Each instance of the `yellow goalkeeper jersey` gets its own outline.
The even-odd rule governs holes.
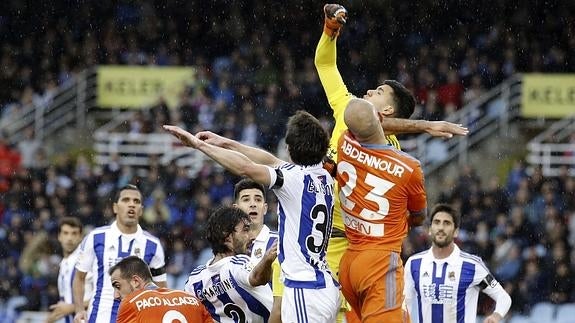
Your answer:
[[[336,46],[336,40],[332,40],[327,34],[323,32],[315,53],[315,63],[319,76],[321,82],[332,110],[335,123],[331,137],[328,155],[332,160],[337,161],[337,144],[341,134],[347,129],[344,119],[344,112],[345,108],[351,99],[355,96],[349,92],[337,68],[336,59],[337,55]],[[338,188],[336,187],[336,193],[333,223],[334,227],[343,231],[345,230],[343,219],[341,214]],[[398,139],[393,135],[386,136],[389,143],[400,150],[400,145]]]

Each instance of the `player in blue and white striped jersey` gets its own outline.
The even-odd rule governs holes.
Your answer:
[[[322,161],[327,152],[329,136],[317,119],[305,111],[299,111],[289,118],[286,134],[286,142],[291,163],[285,162],[266,152],[217,135],[210,132],[200,132],[195,136],[178,127],[172,126],[163,127],[188,146],[200,150],[228,170],[240,176],[246,176],[272,189],[278,198],[279,230],[279,244],[278,257],[284,278],[283,282],[286,287],[282,296],[281,316],[282,322],[334,322],[340,302],[339,285],[330,273],[325,257],[328,241],[330,237],[333,217],[333,180],[329,173],[322,167]]]
[[[75,273],[75,266],[80,253],[79,247],[82,237],[83,226],[80,220],[74,217],[64,217],[59,222],[58,240],[61,246],[63,253],[63,257],[61,261],[58,276],[58,284],[59,302],[50,306],[51,311],[46,321],[48,323],[62,319],[61,322],[70,323],[74,321],[74,305],[73,298],[72,283]],[[87,304],[91,297],[93,287],[92,284],[92,275],[88,274],[86,279],[85,286],[86,294],[85,292],[84,303]]]
[[[83,320],[90,323],[115,322],[120,301],[114,298],[114,290],[108,272],[110,268],[122,259],[131,255],[137,256],[144,260],[149,266],[155,282],[161,287],[166,287],[166,280],[164,251],[159,239],[143,230],[138,223],[143,212],[141,191],[134,185],[127,185],[119,190],[113,205],[116,220],[111,225],[95,228],[85,237],[80,246],[80,254],[76,269],[73,285],[75,309],[76,313],[74,321],[79,323]],[[95,290],[87,312],[83,308],[82,300],[85,294],[84,283],[88,272],[93,272],[95,283]]]
[[[268,206],[266,202],[266,196],[264,186],[248,178],[243,178],[234,186],[234,206],[238,207],[248,214],[251,220],[250,229],[251,235],[254,239],[250,249],[250,255],[252,263],[257,264],[262,258],[264,254],[273,244],[279,237],[277,232],[270,229],[264,222],[264,217],[267,212]]]
[[[250,236],[250,218],[242,209],[235,207],[222,207],[213,212],[208,219],[205,229],[206,240],[210,243],[214,256],[206,265],[199,266],[191,272],[185,287],[186,291],[192,294],[202,301],[215,321],[224,323],[231,322],[267,322],[270,314],[272,303],[272,291],[268,283],[271,278],[271,266],[277,255],[277,243],[274,243],[255,266],[250,261],[247,251],[253,240]]]
[[[407,260],[404,273],[405,283],[405,304],[414,323],[476,323],[477,305],[479,292],[483,292],[496,301],[495,311],[485,319],[484,323],[496,323],[501,321],[508,311],[511,305],[511,299],[509,295],[492,275],[480,258],[460,250],[453,240],[457,236],[460,222],[460,215],[450,206],[446,204],[438,204],[432,209],[429,233],[433,246],[428,250],[413,255]]]

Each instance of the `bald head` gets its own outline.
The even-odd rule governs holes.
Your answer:
[[[344,121],[349,129],[360,142],[367,141],[380,140],[383,136],[383,132],[377,112],[373,104],[366,100],[357,98],[355,98],[350,100],[344,112]]]

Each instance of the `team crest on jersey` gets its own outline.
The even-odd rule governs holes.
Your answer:
[[[455,281],[456,280],[455,273],[456,272],[451,271],[450,273],[449,271],[448,277],[451,281]]]
[[[262,249],[261,248],[257,248],[259,249],[256,249],[254,253],[255,257],[260,258],[262,257],[263,253]]]

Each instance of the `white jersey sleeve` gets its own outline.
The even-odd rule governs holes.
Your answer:
[[[93,233],[89,233],[83,240],[80,245],[80,253],[76,265],[76,269],[82,272],[87,273],[91,271],[93,267],[96,260],[96,255],[94,251],[93,238]]]
[[[231,276],[235,278],[237,283],[241,286],[248,288],[255,287],[249,283],[249,279],[252,269],[253,271],[254,266],[249,257],[244,255],[236,255],[230,260],[231,266],[230,268]]]

